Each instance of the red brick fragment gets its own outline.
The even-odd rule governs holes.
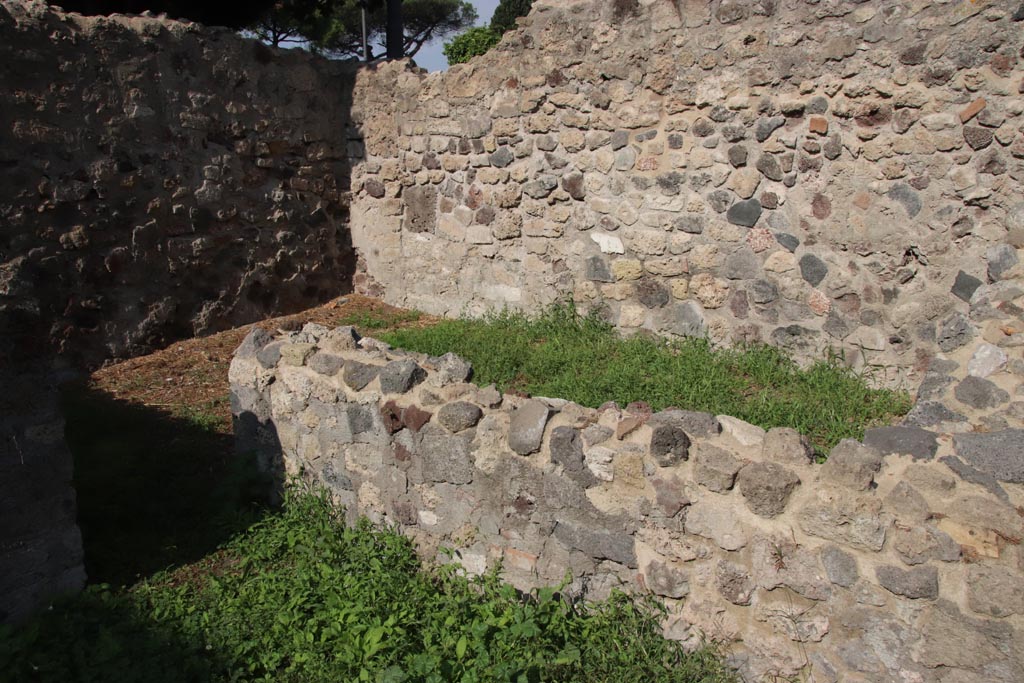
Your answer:
[[[979,97],[962,110],[959,115],[962,124],[969,121],[985,108],[987,104],[985,98]]]

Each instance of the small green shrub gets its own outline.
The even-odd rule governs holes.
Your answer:
[[[649,681],[653,683],[724,683],[736,680],[712,649],[686,653],[679,643],[663,639],[660,626],[661,609],[650,600],[634,600],[620,593],[599,604],[570,604],[552,587],[523,596],[492,573],[472,580],[461,576],[454,564],[431,570],[422,570],[411,541],[396,533],[371,528],[367,521],[348,529],[326,497],[290,491],[282,513],[268,517],[204,562],[157,576],[125,592],[99,586],[48,611],[19,632],[0,632],[0,679],[23,682],[110,681],[169,682],[174,681],[336,683],[340,681],[421,682]]]
[[[438,356],[451,350],[469,360],[474,366],[474,383],[495,383],[504,389],[568,399],[592,408],[613,400],[621,405],[644,400],[656,410],[672,407],[731,415],[766,428],[786,425],[807,434],[818,449],[827,450],[843,438],[861,438],[866,427],[889,422],[910,409],[907,393],[872,388],[865,377],[843,366],[836,357],[825,358],[803,370],[780,349],[763,344],[716,350],[703,338],[670,342],[641,334],[623,339],[611,325],[593,316],[581,317],[572,306],[557,305],[535,316],[506,312],[493,314],[479,320],[465,319],[445,321],[429,328],[400,330],[382,336],[389,344]]]
[[[502,34],[489,27],[474,27],[458,35],[452,41],[444,43],[443,52],[449,64],[453,65],[467,62],[474,56],[482,55],[499,42]]]

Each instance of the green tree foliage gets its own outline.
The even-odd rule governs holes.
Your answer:
[[[516,28],[516,18],[528,15],[533,4],[534,0],[501,0],[499,4],[496,8],[490,22],[490,28],[495,31],[503,33]]]
[[[351,56],[362,57],[362,5],[366,7],[367,35],[371,59],[383,54],[386,41],[386,3],[381,0],[280,0],[250,29],[260,38],[273,44],[299,40],[307,42],[313,50],[340,57]],[[404,31],[403,49],[406,56],[413,56],[429,41],[451,35],[473,24],[478,17],[475,8],[465,0],[403,0],[402,8]]]
[[[455,37],[451,42],[445,43],[443,51],[450,65],[463,63],[475,56],[483,54],[499,42],[503,34],[516,27],[516,19],[529,13],[534,0],[501,0],[494,13],[488,27],[474,27]]]
[[[483,54],[500,41],[502,33],[489,27],[474,27],[458,35],[451,41],[444,44],[443,51],[449,65],[464,63],[475,56]]]

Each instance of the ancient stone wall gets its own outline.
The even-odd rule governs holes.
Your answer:
[[[0,59],[3,65],[0,99],[0,308],[18,326],[37,325],[42,335],[35,341],[87,365],[158,348],[176,339],[201,335],[327,300],[349,287],[355,262],[347,230],[349,104],[353,79],[350,68],[297,51],[273,50],[228,31],[148,17],[86,17],[58,12],[41,2],[0,2]]]
[[[242,343],[230,368],[238,448],[258,453],[264,466],[284,477],[298,475],[329,490],[350,514],[396,525],[431,558],[444,546],[469,573],[481,573],[501,563],[503,577],[522,589],[561,583],[567,570],[576,577],[568,591],[598,598],[617,585],[658,595],[668,606],[665,635],[696,645],[706,639],[722,643],[746,681],[809,680],[820,682],[1017,682],[1024,664],[1024,429],[983,432],[949,422],[930,431],[910,424],[868,430],[863,443],[848,439],[835,447],[824,464],[814,464],[808,442],[791,428],[762,429],[733,418],[671,409],[654,414],[642,403],[589,409],[557,398],[525,398],[470,384],[471,367],[453,354],[438,358],[405,353],[342,328],[308,327],[276,338],[258,329]],[[950,409],[933,402],[932,413]]]
[[[789,348],[802,358],[819,357],[827,347],[843,348],[850,363],[878,368],[881,379],[915,385],[980,284],[1002,281],[1020,272],[1018,249],[1024,245],[1024,112],[1021,13],[1016,3],[961,0],[866,2],[831,0],[645,0],[618,17],[615,8],[631,4],[595,1],[542,3],[490,53],[441,74],[425,75],[394,64],[357,92],[355,107],[384,112],[365,125],[368,160],[355,169],[353,238],[366,262],[367,288],[393,303],[451,315],[507,306],[531,309],[568,296],[585,308],[601,307],[620,328],[674,335],[708,334],[715,341],[761,340]]]
[[[162,347],[169,342],[308,307],[350,289],[355,259],[347,229],[350,120],[348,114],[353,78],[350,68],[302,53],[273,50],[227,31],[149,17],[86,18],[48,7],[44,2],[0,1],[0,386],[0,621],[19,619],[57,593],[81,587],[84,578],[69,455],[57,402],[57,381],[66,371]]]

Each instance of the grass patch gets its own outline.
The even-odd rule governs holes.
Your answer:
[[[348,529],[326,497],[291,492],[281,513],[270,515],[203,562],[157,575],[126,591],[97,586],[47,612],[18,633],[0,630],[0,671],[11,680],[30,682],[71,681],[236,681],[424,683],[502,681],[521,683],[540,681],[724,683],[735,680],[712,649],[687,654],[679,644],[662,638],[656,604],[618,594],[599,604],[570,604],[551,588],[523,596],[491,574],[472,580],[461,577],[452,566],[422,570],[410,541],[395,532],[372,529],[367,522]]]
[[[435,355],[451,351],[472,362],[477,384],[495,383],[504,390],[562,398],[593,408],[612,400],[622,405],[645,400],[655,411],[670,407],[731,415],[765,428],[789,426],[809,436],[816,447],[825,452],[843,438],[861,438],[866,427],[890,422],[910,409],[910,397],[904,392],[871,388],[865,376],[843,366],[836,358],[823,359],[803,370],[779,349],[765,345],[750,345],[728,349],[713,349],[705,339],[693,339],[671,342],[643,335],[622,339],[613,326],[593,316],[581,317],[571,305],[556,305],[535,316],[512,312],[495,313],[480,319],[445,320],[429,327],[401,329],[380,336],[394,346]]]

